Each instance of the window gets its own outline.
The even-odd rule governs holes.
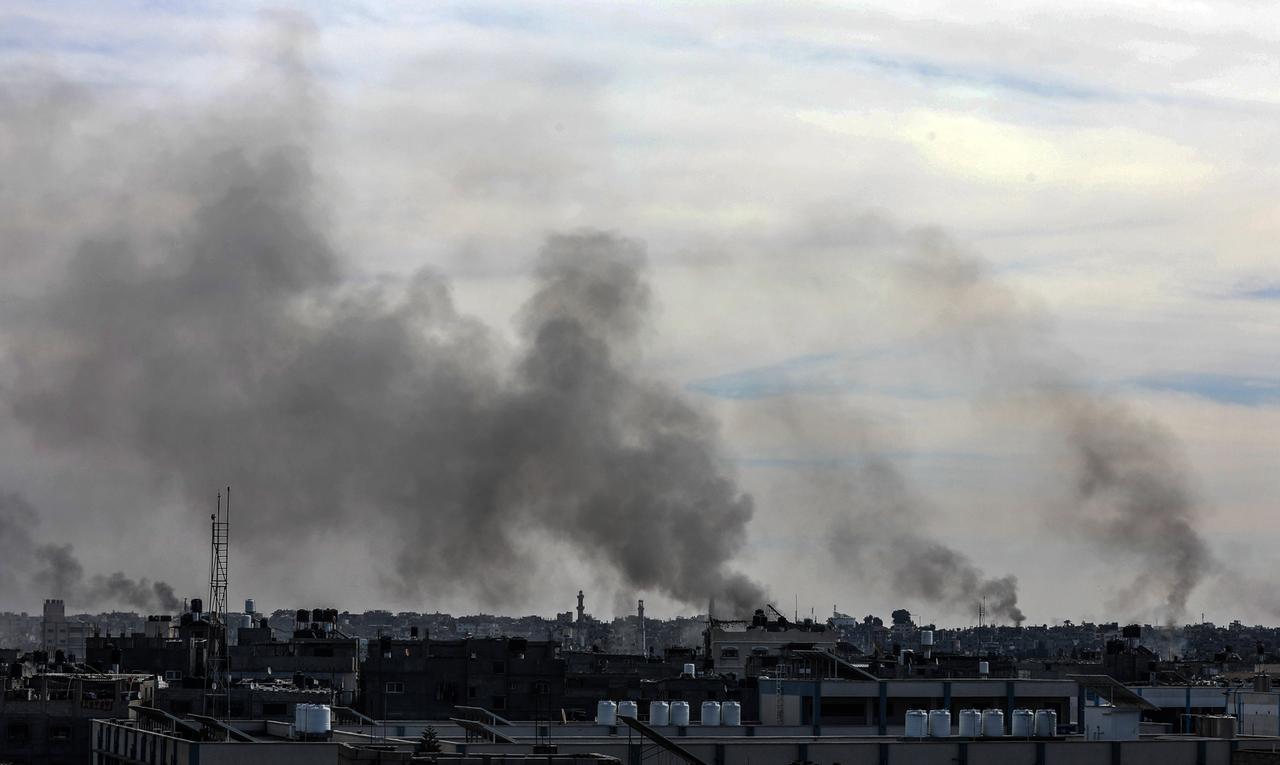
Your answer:
[[[496,710],[504,710],[506,707],[506,697],[502,696],[493,696],[491,704],[491,709]]]
[[[495,661],[492,665],[492,672],[495,674],[504,674],[506,671],[506,663],[503,661]]]
[[[739,656],[739,651],[737,647],[723,647],[720,652],[720,657],[723,659],[737,659]]]
[[[387,682],[385,686],[385,692],[389,694],[400,694],[404,693],[404,682]]]
[[[71,737],[71,730],[70,726],[62,725],[52,725],[49,730],[49,737],[51,741],[68,741]]]
[[[178,670],[166,670],[163,677],[167,680],[180,680],[182,677],[182,672]]]
[[[541,681],[534,681],[531,686],[531,692],[536,695],[548,695],[550,692],[550,686],[549,682],[540,680]]]
[[[8,725],[7,730],[7,738],[9,742],[18,743],[26,742],[30,740],[30,729],[28,724],[24,722],[13,722]]]

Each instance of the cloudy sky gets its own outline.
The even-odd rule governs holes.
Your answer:
[[[904,606],[942,624],[975,621],[965,597],[923,601],[883,580],[905,574],[848,565],[826,529],[842,503],[830,490],[869,461],[887,461],[911,487],[922,529],[977,562],[986,576],[1016,575],[1028,619],[1168,618],[1155,600],[1130,599],[1134,584],[1177,574],[1080,532],[1059,441],[1026,400],[1009,391],[1018,375],[901,270],[924,241],[943,241],[981,271],[1025,353],[1061,372],[1055,381],[1114,403],[1134,422],[1169,435],[1170,464],[1192,499],[1191,518],[1214,558],[1179,616],[1256,621],[1280,617],[1280,600],[1256,583],[1273,575],[1280,446],[1280,194],[1276,125],[1280,116],[1280,13],[1269,3],[909,3],[447,4],[308,3],[305,10],[245,3],[15,3],[0,10],[0,157],[12,180],[0,184],[7,294],[33,298],[85,228],[109,225],[123,193],[148,216],[182,215],[172,196],[139,192],[175,153],[230,125],[269,123],[281,108],[262,74],[287,69],[304,118],[282,140],[306,143],[316,176],[326,237],[356,283],[394,280],[427,266],[449,284],[458,309],[513,343],[537,253],[548,234],[592,228],[644,242],[654,310],[634,363],[715,418],[727,469],[756,500],[747,540],[732,560],[785,604],[863,614]],[[0,433],[0,481],[39,508],[41,538],[74,543],[87,568],[169,580],[183,596],[204,590],[205,510],[129,454],[87,457],[6,411]],[[233,561],[232,601],[252,595],[268,609],[326,597],[336,606],[468,611],[480,607],[466,590],[389,595],[377,565],[380,539],[320,531],[303,536],[325,563],[294,579],[262,548]],[[540,570],[546,583],[512,611],[567,611],[581,586],[604,615],[643,595],[657,614],[693,610],[657,592],[631,592],[597,564],[569,559]],[[37,611],[41,592],[9,590],[0,606]],[[855,532],[874,547],[877,523],[867,520]],[[23,363],[9,346],[4,381]]]

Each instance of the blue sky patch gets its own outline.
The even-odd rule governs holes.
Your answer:
[[[1280,379],[1257,378],[1228,375],[1188,373],[1140,378],[1134,382],[1144,388],[1190,394],[1223,403],[1247,406],[1257,406],[1280,402]]]

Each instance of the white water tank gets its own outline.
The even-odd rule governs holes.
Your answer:
[[[928,713],[923,710],[908,710],[905,714],[905,736],[909,738],[923,738],[927,735]]]
[[[741,726],[741,706],[739,702],[733,701],[726,701],[721,706],[721,721],[724,726]]]
[[[701,711],[700,724],[703,726],[719,726],[721,723],[721,706],[719,702],[711,701],[704,701],[701,706]]]
[[[985,677],[989,675],[989,662],[984,660],[978,662],[978,673],[980,677]]]
[[[630,717],[634,719],[639,719],[638,710],[638,704],[634,701],[622,701],[617,703],[617,716],[623,716]]]
[[[1002,710],[996,709],[987,709],[982,711],[982,736],[987,737],[1000,737],[1004,735],[1004,714]]]
[[[1046,709],[1036,710],[1035,717],[1034,735],[1038,737],[1053,737],[1057,735],[1057,714],[1055,710]]]
[[[937,738],[949,737],[951,734],[951,713],[947,710],[931,710],[929,713],[929,736]]]
[[[670,703],[670,724],[676,726],[688,726],[690,721],[690,710],[688,702],[682,701],[674,701]]]
[[[649,724],[652,726],[665,726],[669,724],[670,718],[670,708],[667,702],[663,701],[652,701],[649,705]]]
[[[597,707],[596,722],[597,725],[615,726],[617,723],[617,716],[618,706],[615,702],[607,700],[598,701]]]
[[[692,677],[696,677],[696,664],[692,663],[685,663],[683,666],[683,674]]]
[[[920,646],[932,646],[934,643],[934,635],[932,630],[922,630],[920,633]]]
[[[981,711],[974,709],[964,709],[959,712],[959,734],[961,737],[974,738],[980,736],[981,718]]]
[[[294,730],[295,734],[304,734],[308,732],[309,721],[307,713],[310,704],[300,703],[295,705],[294,710]]]
[[[308,728],[307,733],[313,735],[324,735],[330,733],[331,729],[331,709],[329,705],[311,704],[307,710]]]
[[[1010,732],[1013,737],[1028,738],[1032,736],[1034,732],[1034,728],[1035,716],[1033,711],[1028,709],[1014,709],[1011,714],[1011,727]]]

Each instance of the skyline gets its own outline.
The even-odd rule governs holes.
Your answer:
[[[832,486],[867,492],[858,471],[884,464],[899,478],[924,530],[980,566],[982,577],[1016,576],[1028,622],[1161,620],[1161,595],[1135,597],[1130,585],[1168,575],[1158,551],[1111,549],[1083,529],[1061,438],[1020,386],[1056,369],[1049,389],[1120,408],[1135,426],[1168,435],[1168,465],[1187,489],[1189,519],[1210,553],[1182,614],[1261,622],[1280,614],[1280,603],[1267,592],[1280,441],[1280,374],[1273,360],[1280,329],[1280,267],[1273,254],[1280,212],[1268,188],[1277,166],[1271,126],[1280,107],[1266,10],[1239,3],[1208,12],[1192,3],[1159,8],[1012,6],[962,14],[945,6],[688,5],[680,13],[567,5],[436,5],[411,11],[350,2],[264,16],[254,4],[169,10],[129,4],[18,4],[4,12],[10,35],[0,42],[0,156],[23,186],[0,199],[0,232],[8,243],[0,319],[29,333],[0,332],[0,389],[9,392],[43,332],[29,310],[58,295],[59,270],[87,236],[176,237],[200,196],[208,177],[173,161],[227,146],[302,148],[313,180],[305,210],[321,246],[334,252],[343,296],[379,288],[399,300],[408,275],[426,266],[464,328],[492,350],[496,379],[518,358],[539,256],[549,235],[600,230],[640,247],[648,309],[622,366],[671,389],[705,420],[726,474],[755,501],[741,545],[723,554],[728,567],[774,589],[858,612],[967,613],[963,598],[922,599],[894,593],[883,561],[855,568],[829,550]],[[191,499],[231,483],[255,533],[266,502],[229,473],[194,488],[149,449],[106,438],[88,454],[6,395],[0,438],[0,493],[20,493],[38,513],[40,540],[74,544],[87,572],[167,580],[181,596],[201,590],[206,508]],[[261,585],[258,602],[334,599],[456,611],[477,593],[424,581],[420,592],[395,591],[385,552],[400,536],[384,517],[325,516],[311,532],[247,543],[232,524],[232,603],[245,578]],[[655,615],[691,608],[668,595],[626,585],[611,567],[563,544],[569,525],[533,535],[528,609],[543,613],[586,582],[616,611],[641,596]],[[937,247],[980,278],[974,314],[939,314],[940,294],[917,292],[906,275],[922,248]],[[873,542],[886,519],[858,532]]]

